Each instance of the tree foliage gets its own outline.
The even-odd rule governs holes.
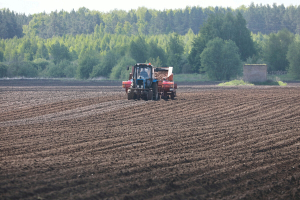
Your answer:
[[[33,15],[26,16],[25,14],[20,14],[9,11],[9,9],[2,9],[0,12],[0,39],[13,38],[14,36],[21,37],[24,35],[31,36],[38,36],[42,38],[51,38],[54,36],[63,36],[67,34],[75,35],[95,33],[95,26],[102,26],[102,31],[111,34],[120,34],[133,35],[144,34],[148,35],[159,34],[168,34],[174,32],[184,36],[190,29],[195,33],[199,32],[200,28],[211,14],[222,13],[232,13],[236,15],[240,12],[246,20],[249,30],[255,33],[260,32],[264,34],[276,33],[280,30],[284,28],[295,34],[300,34],[300,6],[287,6],[274,4],[258,5],[251,3],[248,7],[242,6],[236,9],[217,7],[211,7],[203,8],[198,6],[188,7],[184,9],[168,10],[161,11],[142,7],[135,10],[131,10],[127,12],[122,10],[114,10],[107,13],[103,13],[99,11],[91,10],[84,7],[79,8],[77,11],[73,10],[69,12],[63,11],[54,11],[50,13],[37,13]]]
[[[136,61],[133,59],[129,57],[123,57],[112,69],[112,71],[110,75],[110,78],[115,79],[122,79],[124,80],[128,79],[129,75],[129,72],[127,70],[127,66],[131,66],[135,65]]]
[[[249,57],[251,57],[256,54],[256,49],[249,30],[247,29],[245,20],[239,11],[236,16],[229,12],[225,14],[219,13],[210,16],[203,26],[200,30],[198,37],[194,39],[193,47],[190,54],[188,58],[189,62],[193,67],[192,68],[195,72],[199,70],[200,73],[205,71],[201,63],[201,59],[199,57],[209,41],[215,38],[220,38],[224,40],[230,40],[234,42],[238,48],[238,52],[241,57],[241,59],[245,61]]]
[[[182,68],[181,67],[181,61],[184,50],[183,45],[183,43],[178,34],[174,33],[176,34],[172,34],[167,44],[167,50],[168,62],[167,62],[169,66],[173,66],[174,70],[174,73],[180,73]]]
[[[149,55],[147,59],[148,60],[153,60],[153,61],[161,66],[166,66],[167,64],[167,59],[166,54],[162,47],[158,46],[158,42],[157,40],[155,41],[151,40],[149,44]],[[157,64],[156,66],[158,66]]]
[[[129,49],[130,56],[139,63],[142,63],[146,61],[148,57],[148,46],[144,38],[140,36],[139,36],[130,42]]]
[[[294,39],[294,34],[290,33],[287,29],[286,29],[279,31],[277,34],[271,33],[265,45],[264,50],[264,59],[269,65],[269,70],[272,71],[285,71],[288,69],[289,63],[287,57],[288,48],[291,43],[293,43]]]
[[[236,44],[240,56],[243,61],[254,63],[260,62],[267,62],[271,69],[288,69],[289,61],[286,57],[290,40],[300,29],[300,6],[293,6],[285,7],[281,5],[256,5],[252,4],[248,7],[241,7],[236,9],[217,7],[213,8],[189,7],[182,9],[160,11],[143,7],[131,11],[114,10],[107,13],[82,8],[70,12],[62,11],[54,11],[50,13],[39,13],[32,15],[17,14],[6,9],[0,10],[0,59],[7,67],[7,76],[13,76],[68,77],[95,78],[101,76],[118,78],[119,74],[117,64],[122,69],[119,63],[135,60],[137,62],[150,62],[157,66],[174,66],[174,73],[204,73],[205,69],[201,59],[201,54],[207,46],[208,42],[218,37],[224,40],[231,40]],[[281,30],[285,27],[288,32]],[[269,37],[266,33],[273,33]],[[251,35],[250,31],[256,33]],[[92,52],[90,56],[86,54]]]
[[[99,59],[97,55],[97,52],[90,50],[91,51],[84,52],[79,59],[78,64],[77,73],[78,77],[82,79],[86,79],[89,78],[91,73],[92,73],[93,69],[93,67],[97,65],[99,63]]]
[[[241,74],[242,70],[242,62],[238,53],[239,49],[233,41],[229,40],[225,41],[218,37],[209,41],[207,44],[207,46],[203,51],[200,56],[201,58],[202,64],[209,77],[216,80],[228,80],[231,78]]]
[[[296,79],[300,79],[300,40],[294,42],[289,46],[287,54],[287,59],[290,65],[289,66],[289,74],[290,74]]]
[[[28,77],[37,77],[38,73],[38,70],[36,65],[32,62],[28,61],[25,61],[20,63],[20,66],[17,73],[18,73],[19,76]]]
[[[7,75],[7,67],[8,69],[7,65],[4,64],[0,62],[0,78],[8,76]]]
[[[0,38],[5,39],[9,38],[13,38],[14,36],[21,37],[23,36],[22,29],[22,24],[20,23],[18,23],[18,18],[21,18],[25,16],[23,15],[19,16],[19,15],[12,12],[8,9],[1,9],[0,12]]]
[[[201,64],[201,60],[200,56],[204,49],[205,49],[206,45],[205,39],[203,37],[199,36],[195,38],[192,45],[193,45],[192,49],[189,55],[188,56],[188,61],[192,67],[192,71],[195,73],[201,73],[205,72],[205,70]]]
[[[100,57],[99,62],[94,66],[90,75],[90,77],[108,77],[111,72],[112,68],[117,64],[119,59],[120,59],[120,54],[114,51],[110,51]]]
[[[63,44],[61,44],[57,41],[49,47],[49,52],[52,57],[53,60],[55,64],[57,64],[63,60],[70,60],[71,58],[69,51],[69,49]]]
[[[247,58],[252,56],[256,53],[254,48],[254,44],[249,31],[246,26],[246,22],[240,12],[235,16],[231,15],[233,14],[229,12],[225,14],[219,13],[215,15],[211,15],[200,31],[200,35],[204,40],[207,44],[208,41],[217,37],[221,38],[224,40],[231,40],[235,42],[239,49],[239,51],[242,60],[246,60]]]

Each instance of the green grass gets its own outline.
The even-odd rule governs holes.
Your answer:
[[[276,81],[268,80],[264,82],[255,82],[254,85],[272,85],[277,86],[275,85],[279,86],[279,83]]]
[[[261,82],[251,83],[245,82],[242,80],[233,80],[231,81],[218,84],[220,86],[246,86],[263,85],[270,85],[285,86],[288,84],[281,81],[276,81],[268,80],[265,82]]]
[[[281,86],[287,86],[287,83],[281,82],[283,81],[278,81],[278,84]]]
[[[300,81],[300,79],[295,79],[292,74],[288,73],[289,74],[279,75],[267,75],[267,79],[269,80],[278,81]]]
[[[268,85],[281,86],[285,86],[288,84],[281,81],[266,80],[268,81],[264,82],[258,82],[253,84],[256,85]]]
[[[206,74],[199,74],[193,73],[195,74],[174,74],[174,81],[177,82],[189,82],[206,81],[211,81]]]
[[[220,86],[252,86],[255,85],[247,82],[245,82],[242,80],[233,80],[231,81],[218,84]]]

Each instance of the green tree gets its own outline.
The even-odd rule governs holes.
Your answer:
[[[0,12],[0,38],[5,39],[9,38],[13,38],[14,36],[21,37],[22,37],[22,24],[18,23],[18,15],[17,15],[13,12],[12,12],[8,9],[2,9],[1,7]]]
[[[104,77],[108,77],[111,72],[112,68],[117,64],[119,59],[120,59],[120,55],[117,53],[113,51],[110,51],[105,54],[106,55],[101,56],[99,61],[98,64],[94,66],[90,75],[90,77],[97,77],[101,76]]]
[[[7,65],[4,64],[0,62],[0,78],[8,76],[7,75],[7,67],[8,69]]]
[[[47,67],[46,72],[46,76],[49,77],[54,78],[58,78],[65,77],[64,74],[63,70],[64,71],[63,67],[58,64],[50,63]]]
[[[76,72],[77,68],[78,67],[77,62],[71,62],[67,60],[64,60],[59,64],[64,66],[64,71],[63,69],[64,76],[68,78],[72,78],[76,76]]]
[[[166,33],[169,33],[174,32],[175,28],[174,23],[174,13],[171,9],[167,14],[167,16],[166,23],[167,21]]]
[[[110,76],[111,79],[128,79],[129,75],[129,71],[127,71],[127,66],[132,66],[136,64],[136,61],[133,59],[125,56],[121,59],[120,60],[112,69]]]
[[[94,29],[94,35],[96,38],[100,38],[103,37],[104,31],[104,26],[102,22],[100,25],[97,24]]]
[[[123,34],[123,28],[121,23],[119,22],[118,22],[115,28],[115,33],[118,34]]]
[[[138,31],[140,35],[147,35],[148,33],[148,22],[143,20],[144,19],[140,19],[137,24],[138,26]]]
[[[46,71],[45,75],[48,77],[61,78],[66,77],[70,78],[75,77],[76,73],[77,65],[76,65],[72,63],[68,60],[62,60],[60,63],[56,64],[52,63],[48,63],[48,64],[45,71]]]
[[[167,62],[169,66],[173,66],[174,72],[175,73],[180,73],[182,69],[180,63],[181,65],[181,58],[184,52],[183,43],[180,39],[178,34],[176,33],[175,33],[171,35],[167,44],[167,52],[168,60]]]
[[[0,50],[0,62],[3,62],[4,58],[4,54],[2,50]]]
[[[158,67],[164,67],[164,66],[159,56],[156,58],[152,58],[152,56],[149,60],[149,62],[147,59],[146,63],[151,63],[153,66]]]
[[[206,45],[206,43],[203,37],[199,36],[195,38],[193,42],[193,46],[191,51],[189,55],[188,56],[188,61],[191,66],[193,72],[196,73],[204,73],[205,71],[202,65],[201,64],[201,60],[200,56],[204,49],[205,49]]]
[[[158,58],[159,62],[161,66],[166,66],[167,61],[166,57],[166,53],[165,52],[162,48],[158,46],[158,41],[150,41],[149,46],[149,60],[154,60]]]
[[[32,61],[35,54],[36,54],[37,46],[35,42],[36,41],[32,41],[32,42],[28,39],[24,39],[20,47],[20,54],[23,55],[24,60],[27,61]]]
[[[288,68],[289,64],[287,58],[287,54],[289,45],[294,42],[294,34],[290,33],[287,29],[286,29],[279,31],[277,34],[271,33],[268,40],[267,41],[264,48],[264,59],[269,65],[269,70],[272,71],[286,71]]]
[[[48,50],[44,44],[43,42],[41,43],[39,43],[38,46],[35,57],[38,58],[40,58],[49,59],[49,55]]]
[[[290,64],[289,67],[288,73],[292,75],[291,76],[296,79],[300,79],[300,41],[296,41],[291,44],[290,45],[288,49],[287,55],[287,59]]]
[[[126,35],[130,36],[131,34],[131,24],[127,21],[126,20],[123,27],[123,31]]]
[[[218,37],[224,40],[230,40],[234,42],[238,48],[241,58],[244,62],[248,58],[253,56],[257,54],[253,40],[249,30],[247,29],[245,20],[239,11],[236,16],[229,12],[225,14],[219,13],[210,16],[207,21],[200,30],[199,36],[194,39],[193,46],[190,54],[188,57],[189,64],[192,66],[192,70],[195,72],[199,71],[201,73],[205,71],[201,63],[200,56],[206,45],[209,41],[217,37]]]
[[[25,61],[25,62],[20,63],[20,66],[17,72],[18,77],[19,76],[30,77],[37,77],[38,73],[38,71],[37,67],[35,63],[29,61]]]
[[[203,11],[201,7],[194,7],[196,6],[192,7],[190,15],[190,27],[193,31],[195,34],[199,32],[200,27],[203,23],[204,22],[204,18]]]
[[[66,60],[70,60],[71,57],[68,49],[64,44],[60,44],[57,40],[55,43],[50,46],[49,51],[49,52],[51,55],[54,63],[57,64],[61,61],[65,59]]]
[[[242,70],[242,62],[239,55],[239,50],[235,43],[231,40],[225,41],[217,37],[207,43],[207,46],[200,55],[202,64],[209,77],[216,80],[228,80],[231,78],[241,74]]]
[[[77,74],[79,78],[84,79],[85,79],[89,78],[91,73],[92,73],[93,69],[93,67],[97,65],[99,63],[99,59],[97,55],[97,52],[90,50],[81,55],[78,62]]]
[[[142,63],[146,61],[148,57],[148,49],[147,44],[145,40],[146,39],[140,36],[137,36],[135,39],[130,42],[129,47],[129,53],[130,57],[131,57],[139,63]]]
[[[148,11],[150,10],[147,10],[144,17],[144,20],[149,23],[151,20],[152,16],[150,12]]]
[[[252,38],[250,30],[248,29],[246,25],[247,25],[246,21],[240,12],[239,11],[236,17],[233,22],[233,23],[234,28],[233,37],[227,38],[235,42],[238,48],[239,48],[239,52],[242,60],[244,61],[248,58],[253,56],[257,54],[257,52],[255,48],[255,45]]]
[[[50,63],[50,62],[43,58],[37,58],[39,59],[35,59],[33,62],[37,65],[37,68],[40,76],[41,75],[42,77],[43,73],[43,72]]]

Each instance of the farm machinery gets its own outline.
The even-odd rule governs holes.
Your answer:
[[[172,74],[173,67],[155,67],[150,64],[152,63],[138,63],[133,66],[130,74],[129,75],[129,81],[122,81],[122,87],[125,88],[128,98],[128,100],[135,99],[153,100],[166,99],[170,98],[173,99],[176,95],[177,84],[174,83],[173,78],[173,72]],[[126,69],[129,70],[129,67]]]

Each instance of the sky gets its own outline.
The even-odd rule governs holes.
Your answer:
[[[12,11],[19,13],[32,14],[43,12],[50,13],[55,10],[60,11],[60,10],[71,11],[72,9],[77,10],[81,7],[85,7],[91,10],[95,10],[103,12],[107,12],[111,11],[115,9],[128,11],[132,9],[136,9],[140,7],[145,7],[149,9],[154,9],[158,10],[171,9],[185,8],[187,6],[199,6],[203,8],[210,6],[229,7],[234,9],[242,5],[249,6],[253,2],[256,4],[263,4],[263,5],[276,3],[278,5],[284,4],[286,7],[292,5],[300,5],[299,0],[242,0],[244,1],[236,0],[180,0],[152,0],[150,1],[140,0],[77,0],[0,0],[0,8],[8,8]]]

